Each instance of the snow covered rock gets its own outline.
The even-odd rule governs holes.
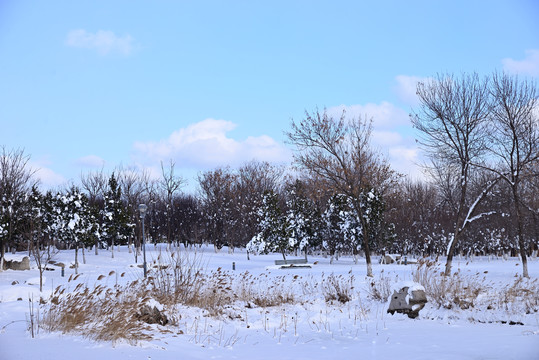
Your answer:
[[[386,254],[387,255],[383,255],[380,259],[380,264],[391,264],[395,263],[397,259],[398,255]]]
[[[21,261],[11,260],[6,260],[4,263],[4,270],[10,269],[13,270],[30,270],[30,261],[28,256],[24,256]]]
[[[151,307],[152,306],[145,305],[137,315],[138,320],[142,321],[148,324],[154,324],[165,325],[169,322],[167,316],[155,306]]]
[[[424,288],[420,284],[411,282],[410,282],[396,284],[393,288],[393,293],[387,313],[393,314],[396,312],[406,314],[411,318],[416,318],[418,315],[420,310],[424,307],[427,302],[427,299]]]

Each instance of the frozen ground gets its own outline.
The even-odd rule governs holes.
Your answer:
[[[111,286],[141,278],[143,270],[135,265],[133,254],[123,248],[111,259],[111,253],[103,250],[97,256],[90,252],[86,254],[86,264],[81,264],[79,270],[82,275],[75,281],[67,282],[75,270],[67,268],[63,278],[59,269],[44,272],[46,279],[43,294],[39,294],[39,274],[34,262],[30,271],[0,271],[0,360],[26,359],[83,360],[132,359],[364,359],[539,359],[539,313],[525,314],[521,307],[490,310],[478,307],[464,310],[440,308],[430,302],[421,312],[419,318],[413,320],[398,314],[393,316],[386,313],[388,303],[373,300],[368,296],[370,279],[366,279],[364,259],[357,264],[345,256],[330,266],[328,258],[310,256],[311,269],[276,269],[270,266],[281,256],[276,254],[252,257],[248,261],[245,252],[227,253],[226,248],[216,254],[211,247],[197,251],[207,273],[219,268],[233,276],[239,277],[247,271],[257,282],[258,288],[271,290],[277,280],[297,295],[298,303],[265,308],[247,306],[239,301],[219,317],[208,317],[202,309],[180,306],[176,309],[182,317],[173,325],[163,327],[154,325],[155,339],[150,341],[140,341],[133,345],[123,342],[95,342],[77,334],[46,333],[42,328],[33,339],[29,330],[29,298],[33,298],[35,311],[43,312],[45,305],[39,308],[38,301],[40,297],[46,298],[60,284],[72,290],[78,281],[91,288],[99,284]],[[517,258],[489,260],[476,258],[472,262],[457,259],[453,267],[464,275],[482,279],[492,293],[515,281],[522,270]],[[305,294],[308,287],[312,287],[332,274],[354,282],[353,300],[345,304],[327,302],[321,297]],[[376,282],[383,276],[393,282],[411,280],[415,265],[380,265],[375,263],[374,268]],[[68,265],[74,261],[74,251],[63,251],[54,258]],[[530,258],[529,269],[533,282],[539,274],[539,260]],[[157,258],[159,249],[147,246],[149,262]],[[20,259],[24,254],[20,253],[6,257]],[[508,325],[511,320],[519,325]]]

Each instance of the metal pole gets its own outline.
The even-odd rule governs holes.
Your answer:
[[[143,250],[143,266],[144,276],[146,279],[147,275],[147,268],[146,259],[145,244],[145,240],[144,221],[144,217],[142,217],[142,232]]]

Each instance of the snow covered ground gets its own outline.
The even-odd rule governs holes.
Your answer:
[[[86,252],[86,264],[80,264],[78,280],[73,280],[74,269],[67,267],[63,278],[59,268],[43,273],[46,278],[43,293],[39,293],[39,273],[32,260],[32,271],[0,271],[0,359],[10,360],[23,359],[101,359],[390,359],[539,359],[539,312],[525,313],[525,305],[508,304],[488,311],[484,306],[489,296],[499,304],[504,302],[492,297],[517,280],[522,268],[516,257],[508,260],[477,258],[470,262],[463,259],[454,261],[454,269],[466,277],[480,279],[489,293],[477,297],[477,304],[468,309],[440,307],[430,301],[416,320],[400,314],[391,315],[386,313],[388,302],[380,302],[369,297],[372,279],[365,278],[366,269],[364,260],[355,264],[352,258],[343,257],[330,265],[327,257],[309,257],[312,268],[277,269],[273,261],[282,258],[278,254],[255,256],[248,260],[245,252],[240,251],[230,254],[224,249],[216,254],[211,247],[196,250],[206,272],[215,274],[218,269],[232,279],[249,278],[260,293],[291,292],[296,302],[272,307],[260,307],[240,301],[228,307],[222,316],[212,317],[203,309],[180,305],[175,308],[177,318],[173,325],[152,325],[154,339],[131,344],[125,341],[111,342],[96,342],[76,333],[65,334],[38,329],[33,339],[29,330],[30,306],[29,298],[33,300],[34,314],[42,316],[49,304],[39,306],[39,298],[48,299],[53,290],[60,284],[72,292],[78,282],[90,288],[100,285],[112,286],[129,282],[142,277],[142,269],[135,264],[134,256],[123,247],[112,256],[110,252],[103,250],[97,256],[90,252]],[[389,282],[410,281],[417,265],[380,265],[376,262],[374,282]],[[332,277],[353,287],[351,300],[345,303],[325,301],[320,284]],[[68,265],[73,263],[75,251],[62,251],[53,259]],[[539,274],[539,259],[529,259],[529,271],[534,282]],[[159,252],[164,253],[164,246],[157,247],[147,246],[149,263],[157,259]],[[20,260],[24,253],[6,254],[7,258]],[[539,304],[531,304],[536,310]]]

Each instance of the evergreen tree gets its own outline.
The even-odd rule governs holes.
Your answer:
[[[323,219],[325,224],[324,231],[324,240],[322,245],[329,253],[331,257],[330,263],[333,262],[334,257],[338,257],[339,253],[354,247],[361,229],[358,219],[352,211],[352,207],[349,197],[343,194],[336,194],[329,199],[327,207],[323,214]]]
[[[286,251],[292,251],[296,243],[295,239],[291,238],[290,233],[290,227],[286,215],[279,205],[279,196],[272,191],[267,191],[264,196],[261,208],[258,211],[259,219],[258,232],[247,245],[247,250],[252,253],[259,254],[261,253],[266,254],[272,252],[280,252],[286,261]]]
[[[104,208],[102,212],[102,221],[101,234],[111,247],[112,251],[112,257],[114,257],[114,247],[115,243],[125,243],[134,226],[129,221],[129,215],[126,208],[123,206],[121,195],[123,193],[113,172],[108,183],[109,187],[104,196]]]
[[[316,210],[314,202],[306,196],[304,187],[302,182],[298,180],[293,184],[289,185],[287,189],[287,204],[286,222],[288,226],[289,240],[289,244],[294,250],[298,249],[305,252],[306,259],[308,249],[318,245],[320,237],[320,216]]]

